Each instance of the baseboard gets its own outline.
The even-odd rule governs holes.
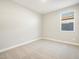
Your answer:
[[[79,47],[79,44],[77,43],[70,42],[66,41],[58,40],[52,38],[46,37],[41,37],[43,38],[40,37],[26,42],[24,42],[20,44],[15,45],[4,49],[0,50],[0,53],[8,51],[14,48],[16,48],[23,45],[29,44],[33,42],[41,39],[50,40],[56,42],[67,44],[77,46]]]
[[[70,42],[66,41],[58,40],[52,38],[46,37],[41,38],[43,39],[50,40],[56,42],[67,44],[79,47],[79,44],[74,42]]]
[[[32,42],[42,39],[40,38],[35,38],[37,39],[30,40],[26,42],[21,43],[10,47],[0,50],[0,53],[8,51],[14,48],[16,48],[20,46],[21,46],[32,43]]]

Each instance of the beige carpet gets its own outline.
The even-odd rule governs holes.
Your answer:
[[[30,44],[19,47],[3,53],[0,53],[0,59],[79,59],[79,47],[71,46],[72,45],[67,45],[59,43],[53,42],[54,41],[43,40],[39,40]]]

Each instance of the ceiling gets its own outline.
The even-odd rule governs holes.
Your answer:
[[[66,7],[79,3],[79,0],[12,0],[19,4],[23,5],[25,7],[37,12],[43,14],[53,11]]]

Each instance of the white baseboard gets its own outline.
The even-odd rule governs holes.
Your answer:
[[[79,47],[79,44],[77,43],[70,42],[66,41],[58,40],[52,38],[46,37],[44,37],[40,38],[42,37],[35,39],[25,42],[12,46],[4,49],[0,50],[0,53],[5,52],[14,48],[24,45],[29,44],[33,42],[41,39],[50,40],[56,42],[67,44],[77,46]]]
[[[50,40],[56,42],[67,44],[79,47],[79,44],[78,43],[65,41],[53,39],[54,38],[43,37],[43,39]]]
[[[21,43],[10,47],[3,49],[0,50],[0,53],[5,52],[14,48],[24,45],[29,44],[33,42],[41,39],[42,38],[35,38],[37,39],[30,40],[26,42]]]

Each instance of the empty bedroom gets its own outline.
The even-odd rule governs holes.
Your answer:
[[[79,0],[0,0],[0,59],[79,59]]]

